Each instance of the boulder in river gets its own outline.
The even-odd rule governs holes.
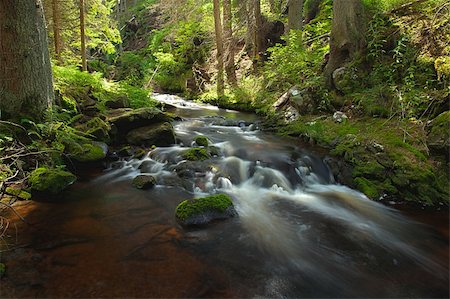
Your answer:
[[[42,167],[36,169],[31,173],[29,181],[30,181],[32,193],[37,192],[46,195],[56,195],[58,194],[71,185],[77,180],[76,176],[70,172],[60,169],[53,169]]]
[[[176,208],[176,219],[179,224],[183,226],[198,226],[205,225],[214,220],[221,220],[233,217],[237,215],[232,201],[230,197],[224,194],[219,194],[206,197],[187,200],[182,201]]]
[[[132,184],[135,188],[145,190],[153,188],[156,184],[156,178],[150,175],[139,175],[133,179]]]
[[[183,158],[187,159],[185,160],[196,161],[203,161],[211,158],[211,156],[207,150],[208,149],[202,148],[191,148],[183,154]]]
[[[172,125],[168,121],[163,123],[158,123],[146,126],[131,130],[126,136],[126,139],[129,144],[136,145],[153,146],[151,145],[160,146],[168,146],[172,145],[176,143],[175,138],[174,130]]]
[[[132,130],[142,127],[164,122],[169,122],[173,120],[171,117],[164,113],[160,110],[156,108],[151,108],[129,109],[125,108],[123,109],[119,109],[111,110],[107,117],[107,121],[109,121],[114,129],[112,131],[116,141],[121,141],[122,138],[126,136],[126,134]]]
[[[209,143],[207,137],[203,136],[198,136],[194,138],[195,143],[199,146],[202,146],[207,147]]]

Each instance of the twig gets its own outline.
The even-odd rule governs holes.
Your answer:
[[[0,121],[0,124],[2,124],[14,126],[19,128],[25,131],[27,131],[24,127],[15,123],[7,121]]]
[[[37,155],[45,153],[54,152],[59,152],[56,150],[47,150],[43,151],[33,152],[22,154],[18,154],[18,153],[8,156],[0,158],[1,161],[13,158],[22,157],[33,155]]]
[[[0,201],[0,205],[2,205],[12,210],[16,216],[18,216],[24,223],[29,224],[31,224],[27,222],[13,207],[5,203],[1,202]]]

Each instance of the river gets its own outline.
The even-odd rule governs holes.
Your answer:
[[[109,164],[105,170],[91,171],[65,194],[65,199],[58,202],[22,202],[16,206],[17,211],[26,217],[29,225],[16,221],[17,237],[9,239],[2,259],[8,266],[7,274],[1,280],[0,297],[207,297],[301,297],[305,298],[342,297],[449,297],[448,212],[400,211],[370,200],[359,192],[336,183],[320,152],[309,149],[294,139],[278,137],[258,130],[258,118],[254,115],[219,109],[213,106],[193,104],[175,96],[155,95],[158,100],[177,107],[174,112],[184,120],[173,123],[178,141],[174,146],[154,149],[141,159],[123,160]],[[226,193],[232,197],[239,216],[200,228],[184,229],[177,225],[173,214],[176,206],[181,200],[216,193]],[[205,135],[220,154],[205,162],[186,162],[181,155],[198,135]],[[141,173],[155,175],[158,183],[154,189],[145,191],[134,189],[130,181]]]

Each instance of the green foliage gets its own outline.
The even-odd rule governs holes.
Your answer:
[[[45,193],[49,193],[51,195],[55,195],[61,192],[76,181],[76,176],[71,173],[66,171],[61,168],[49,168],[41,167],[36,169],[31,173],[29,181],[30,182],[32,191],[37,191]]]
[[[9,186],[5,189],[5,193],[11,195],[15,196],[20,199],[24,200],[28,200],[31,199],[31,194],[23,190],[14,188]]]
[[[227,195],[223,194],[218,194],[216,195],[212,195],[207,197],[194,199],[190,200],[184,200],[177,206],[176,211],[176,218],[182,221],[184,221],[191,217],[199,216],[204,213],[213,212],[223,213],[229,208],[233,206],[233,202]]]

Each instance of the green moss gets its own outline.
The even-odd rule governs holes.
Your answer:
[[[380,194],[376,185],[372,182],[366,179],[361,177],[358,177],[354,179],[357,189],[364,193],[366,196],[372,199],[379,198]]]
[[[98,161],[103,159],[107,156],[106,155],[103,149],[99,145],[93,144],[83,144],[80,150],[77,151],[73,153],[71,153],[73,158],[76,160],[80,162],[85,162]]]
[[[207,138],[204,136],[198,136],[194,138],[194,142],[195,141],[197,145],[207,147],[209,143]]]
[[[135,188],[140,189],[149,189],[155,186],[156,184],[156,180],[153,176],[147,175],[139,175],[133,179],[132,184]]]
[[[233,202],[227,195],[223,194],[219,194],[211,196],[189,200],[184,200],[177,206],[176,211],[176,216],[178,220],[184,221],[191,217],[207,212],[217,212],[222,213],[226,211],[229,207],[233,206]]]
[[[211,158],[210,154],[208,152],[205,148],[192,148],[183,154],[183,156],[184,158],[191,161],[203,161]]]
[[[51,169],[42,167],[36,169],[31,173],[29,181],[30,182],[32,191],[37,191],[47,193],[54,195],[59,193],[72,184],[77,180],[76,176],[69,172],[59,169]]]
[[[430,134],[434,135],[447,136],[447,139],[450,134],[449,126],[450,124],[450,111],[445,111],[447,112],[442,113],[436,117],[433,121],[431,130]]]
[[[31,194],[27,192],[20,189],[18,189],[11,187],[7,187],[5,191],[7,194],[12,195],[24,200],[28,200],[31,199]]]

